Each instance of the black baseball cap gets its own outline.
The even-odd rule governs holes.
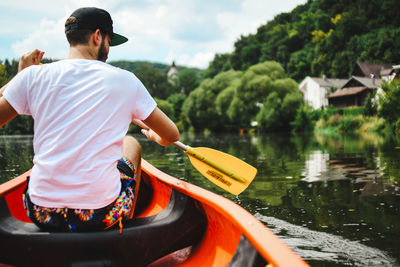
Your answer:
[[[113,32],[113,22],[109,13],[105,10],[93,7],[87,7],[83,8],[79,8],[72,13],[70,17],[76,17],[76,22],[69,24],[65,27],[65,32],[70,30],[81,29],[93,30],[100,29],[101,32],[110,33],[112,37],[111,41],[110,46],[114,46],[119,45],[128,41],[128,38]]]

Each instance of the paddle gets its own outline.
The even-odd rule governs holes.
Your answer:
[[[193,148],[184,144],[179,141],[172,143],[178,148],[184,151],[188,156],[193,166],[205,177],[216,185],[232,194],[237,195],[247,188],[247,187],[253,180],[257,172],[257,169],[243,161],[233,156],[211,148],[201,147]],[[134,120],[134,123],[145,129],[149,129],[142,121]]]

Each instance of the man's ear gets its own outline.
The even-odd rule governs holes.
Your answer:
[[[100,46],[102,41],[102,37],[101,32],[98,28],[92,35],[92,38],[93,42],[96,46]]]

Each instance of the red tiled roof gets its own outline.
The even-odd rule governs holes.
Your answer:
[[[340,89],[330,94],[329,94],[328,98],[343,97],[341,96],[355,95],[363,91],[369,89],[366,87],[353,87],[349,88],[346,88]]]

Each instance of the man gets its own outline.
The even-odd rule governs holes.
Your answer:
[[[81,8],[72,13],[65,23],[65,31],[70,47],[68,59],[39,66],[44,53],[37,49],[22,56],[19,65],[19,73],[6,85],[0,91],[0,128],[19,114],[31,115],[34,120],[34,164],[24,199],[28,215],[34,223],[44,230],[57,231],[84,231],[106,229],[123,220],[132,216],[140,181],[140,144],[132,137],[125,137],[130,123],[135,119],[143,120],[150,129],[142,131],[149,139],[166,146],[179,139],[179,131],[173,122],[157,107],[155,102],[143,85],[132,73],[105,64],[110,47],[126,42],[127,38],[113,32],[112,19],[107,11],[96,8]]]

